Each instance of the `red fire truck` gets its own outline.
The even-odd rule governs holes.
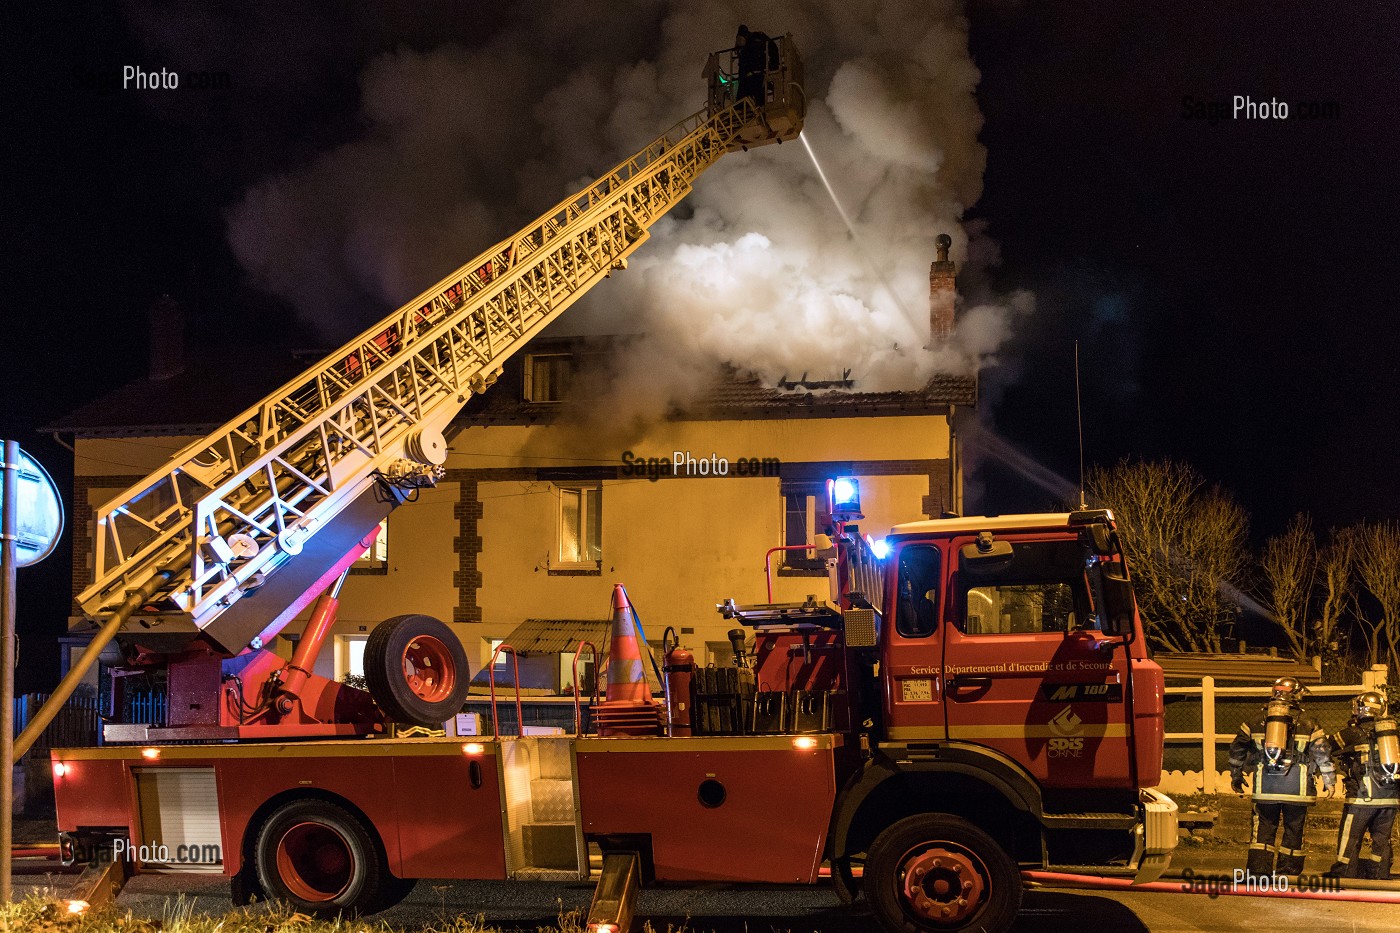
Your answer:
[[[1019,908],[1022,869],[1041,868],[1156,879],[1176,842],[1175,805],[1151,789],[1161,772],[1163,673],[1148,657],[1112,515],[1102,511],[921,521],[895,527],[880,541],[860,534],[859,484],[835,477],[829,486],[833,527],[811,545],[829,559],[830,591],[795,604],[720,605],[741,650],[732,669],[697,669],[682,648],[667,652],[665,702],[645,691],[626,592],[617,588],[607,700],[593,705],[594,734],[387,738],[390,722],[439,726],[462,706],[469,678],[463,649],[446,625],[419,615],[385,621],[366,645],[369,693],[309,673],[335,614],[339,581],[388,511],[442,475],[445,427],[469,396],[490,386],[504,359],[624,260],[703,169],[727,152],[796,137],[802,120],[800,59],[787,36],[756,58],[732,49],[711,57],[709,106],[511,239],[496,246],[98,510],[97,579],[79,601],[100,627],[85,661],[115,638],[128,670],[165,670],[172,700],[166,725],[111,724],[106,747],[53,752],[59,828],[68,858],[106,853],[122,871],[211,870],[230,877],[236,897],[278,897],[309,913],[372,912],[402,900],[417,879],[599,880],[589,924],[602,931],[627,927],[639,883],[831,883],[846,901],[863,895],[888,930],[1005,929]],[[314,600],[310,621],[290,661],[265,645]],[[739,86],[745,59],[765,69]]]

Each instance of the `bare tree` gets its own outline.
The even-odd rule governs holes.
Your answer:
[[[1364,524],[1359,528],[1356,564],[1357,574],[1380,608],[1379,617],[1366,623],[1370,631],[1368,652],[1371,664],[1380,663],[1382,647],[1386,651],[1385,659],[1392,670],[1400,670],[1400,524],[1393,522],[1378,522]]]
[[[1093,468],[1086,483],[1095,500],[1112,508],[1121,526],[1140,607],[1150,637],[1164,649],[1178,651],[1221,651],[1222,633],[1234,618],[1235,608],[1225,592],[1234,590],[1242,579],[1247,563],[1245,543],[1248,524],[1245,511],[1218,487],[1208,487],[1203,477],[1189,465],[1170,461],[1150,462],[1125,460],[1110,468]]]
[[[1315,633],[1320,652],[1324,660],[1324,671],[1329,670],[1343,654],[1341,622],[1349,606],[1354,605],[1353,581],[1358,543],[1358,534],[1355,528],[1332,529],[1328,544],[1319,554],[1318,569],[1321,589]]]
[[[1260,563],[1265,590],[1265,601],[1273,620],[1285,635],[1290,650],[1296,659],[1305,662],[1309,659],[1313,645],[1308,616],[1318,572],[1318,554],[1310,518],[1298,513],[1283,534],[1269,539],[1264,546]]]

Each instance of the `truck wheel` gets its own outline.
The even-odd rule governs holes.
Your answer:
[[[381,709],[393,721],[438,729],[460,711],[469,689],[468,663],[459,639],[443,622],[429,616],[416,614],[393,617],[379,624],[367,639],[364,656],[364,672],[369,691]]]
[[[981,931],[999,933],[1009,928],[1020,905],[1023,889],[1018,869],[1008,855],[988,834],[962,818],[944,814],[921,814],[900,820],[882,832],[871,845],[865,865],[864,880],[866,897],[875,915],[890,933],[934,931]]]
[[[254,851],[258,882],[268,897],[290,903],[297,911],[323,917],[374,912],[381,907],[386,883],[398,880],[389,877],[374,837],[358,818],[338,805],[323,800],[306,799],[289,802],[272,813],[259,830]]]

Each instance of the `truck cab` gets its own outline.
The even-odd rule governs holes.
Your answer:
[[[860,752],[837,761],[842,781],[826,846],[834,882],[845,897],[864,895],[888,929],[995,929],[1010,922],[1020,899],[1020,871],[1044,869],[1154,881],[1166,869],[1176,840],[1176,804],[1155,790],[1162,764],[1164,677],[1147,648],[1114,518],[1107,510],[947,518],[896,525],[881,539],[860,532],[859,488],[856,480],[836,478],[827,485],[834,527],[813,546],[829,548],[830,601],[720,608],[756,630],[756,707],[761,713],[789,692],[796,722],[804,703],[836,708],[830,728],[847,730],[847,746]]]
[[[1129,591],[1115,608],[1111,591],[1123,568],[1110,513],[1085,511],[1076,513],[957,518],[898,525],[887,536],[885,617],[880,636],[882,736],[891,743],[965,742],[989,749],[1017,763],[1046,791],[1127,791],[1157,783],[1161,765],[1163,673],[1149,656]]]

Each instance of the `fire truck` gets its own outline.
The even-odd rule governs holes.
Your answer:
[[[165,725],[108,724],[103,747],[53,751],[58,822],[65,858],[104,853],[109,892],[130,872],[207,870],[228,876],[236,900],[272,897],[314,914],[379,911],[404,898],[418,879],[598,880],[588,924],[595,930],[626,929],[640,884],[731,883],[831,884],[847,903],[862,897],[887,930],[1004,930],[1019,909],[1025,869],[1052,869],[1153,881],[1166,867],[1176,840],[1175,804],[1155,791],[1163,745],[1163,672],[1148,656],[1115,523],[1107,511],[930,520],[896,526],[880,540],[860,532],[859,482],[834,476],[828,486],[833,525],[809,544],[827,560],[828,591],[796,604],[719,604],[737,649],[733,667],[699,669],[684,648],[666,643],[663,701],[646,688],[635,614],[617,586],[607,691],[569,733],[466,736],[398,736],[397,725],[440,727],[462,708],[469,682],[465,651],[447,625],[422,615],[402,615],[379,624],[366,644],[366,691],[311,673],[335,617],[340,583],[387,513],[442,477],[447,448],[443,432],[470,396],[491,386],[506,359],[626,259],[706,168],[728,152],[797,138],[804,114],[801,61],[791,38],[748,34],[747,44],[709,57],[707,106],[517,234],[490,249],[98,510],[95,582],[78,597],[99,632],[54,696],[58,702],[112,639],[121,647],[122,671],[163,670],[169,688]],[[271,639],[308,608],[311,617],[289,660],[270,650]],[[42,712],[18,743],[21,751],[47,719]]]

